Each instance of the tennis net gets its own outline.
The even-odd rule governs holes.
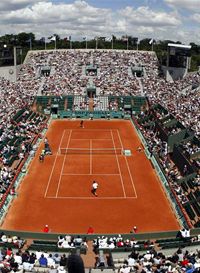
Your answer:
[[[96,155],[94,154],[101,155],[107,155],[105,154],[112,155],[116,155],[123,154],[123,149],[121,148],[101,148],[96,149],[80,148],[60,148],[59,150],[59,154],[89,154]]]

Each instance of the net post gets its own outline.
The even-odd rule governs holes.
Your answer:
[[[65,150],[65,148],[59,148],[59,154],[58,152],[59,155],[66,154],[63,152],[61,152]]]

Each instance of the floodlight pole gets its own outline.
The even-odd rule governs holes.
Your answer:
[[[137,45],[136,49],[138,52],[139,48],[139,43],[137,41],[136,47]]]
[[[30,41],[30,50],[32,50],[32,40],[31,37],[29,43]]]
[[[14,57],[14,65],[15,79],[15,83],[17,80],[17,54],[16,53],[17,49],[15,45],[13,49]]]
[[[96,37],[96,51],[98,47],[98,37]]]
[[[113,45],[114,47],[113,40],[113,36],[112,34],[111,46],[111,47],[113,51]]]

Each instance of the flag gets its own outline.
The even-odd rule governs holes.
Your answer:
[[[153,44],[154,40],[153,37],[149,42],[150,45]]]
[[[48,38],[50,41],[54,41],[55,45],[55,50],[56,48],[56,36],[54,35]],[[46,42],[45,45],[46,47]]]
[[[66,36],[68,37],[63,38],[64,41],[71,41],[71,36]]]
[[[112,37],[109,37],[105,38],[105,41],[109,42],[112,41]]]
[[[86,41],[87,39],[87,37],[83,37],[83,40]]]
[[[50,39],[49,37],[50,41],[56,41],[56,36],[52,36]]]

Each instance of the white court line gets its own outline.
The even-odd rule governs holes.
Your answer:
[[[127,166],[130,178],[131,178],[132,187],[133,187],[135,194],[135,198],[137,198],[137,195],[135,186],[133,180],[132,175],[130,171],[130,168],[126,157],[125,155],[125,159]]]
[[[61,170],[58,184],[56,194],[56,198],[57,198],[60,185],[63,171],[66,159],[66,154],[65,154],[62,166]],[[69,145],[72,132],[72,130],[70,130],[70,132],[67,145],[67,150],[69,146]]]
[[[124,197],[126,197],[126,195],[124,185],[122,176],[119,162],[117,154],[115,152],[115,155],[117,163],[120,176],[122,186]],[[114,150],[115,149],[116,149],[114,141],[113,134],[112,130],[110,130],[111,135],[113,143]]]
[[[101,141],[108,140],[113,140],[110,138],[99,138],[101,139],[95,138],[71,138],[71,140],[103,140]]]
[[[103,174],[99,173],[101,174],[97,173],[86,174],[82,174],[76,173],[77,174],[71,173],[64,173],[61,175],[65,176],[69,175],[70,176],[79,176],[77,175],[86,176],[97,175],[101,176],[99,175],[106,176],[118,176],[121,174],[105,174],[101,173]]]
[[[117,129],[118,136],[122,150],[124,149],[122,142],[121,137],[119,133],[119,130]]]
[[[64,135],[66,131],[67,130],[64,130],[59,144],[58,151],[57,151],[53,166],[52,168],[48,182],[45,193],[45,197],[46,197],[50,183],[53,173],[56,163],[58,155],[59,155],[60,148]]]
[[[127,167],[131,181],[133,189],[135,193],[135,198],[137,198],[137,194],[136,189],[134,184],[132,175],[130,169],[127,158],[126,157],[125,155],[125,159]],[[123,146],[121,137],[118,130],[117,130],[119,141],[120,139],[120,142],[122,150],[123,150]]]
[[[84,131],[82,127],[82,129],[75,129],[74,127],[73,132],[73,133],[76,132],[82,131],[80,132],[89,131],[105,131],[110,132],[111,129],[92,129],[94,128],[88,129],[84,128]],[[112,130],[116,130],[118,129],[114,129]]]
[[[92,152],[91,154],[92,146],[92,140],[90,140],[90,174],[92,174]]]
[[[106,200],[115,199],[122,199],[120,200],[127,199],[136,199],[136,197],[97,197],[99,198],[95,197],[47,197],[45,198],[52,199],[66,199],[85,200],[91,199],[92,200],[103,200],[108,199]]]

